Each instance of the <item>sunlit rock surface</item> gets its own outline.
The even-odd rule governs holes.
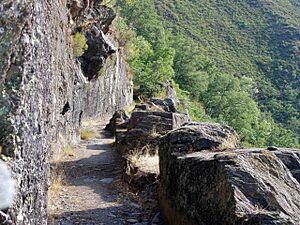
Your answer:
[[[197,225],[214,224],[227,225],[236,224],[297,224],[300,220],[300,185],[293,175],[299,171],[299,153],[295,150],[281,149],[274,151],[259,149],[234,149],[239,146],[237,136],[233,130],[214,124],[201,123],[197,125],[188,125],[171,132],[164,137],[160,147],[160,202],[164,217],[171,224],[193,224]],[[279,158],[285,158],[284,162]]]

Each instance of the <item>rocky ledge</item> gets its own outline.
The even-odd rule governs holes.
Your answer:
[[[158,143],[161,137],[168,132],[181,126],[185,123],[190,121],[189,116],[185,114],[176,112],[176,111],[171,99],[159,100],[153,99],[143,104],[137,104],[130,116],[123,110],[118,110],[114,115],[106,127],[112,134],[116,136],[116,148],[122,155],[126,155],[133,151],[137,154],[143,155],[147,154],[154,155],[158,154]]]
[[[159,193],[162,212],[168,224],[177,225],[189,224],[194,225],[217,224],[215,225],[250,224],[298,224],[300,220],[300,187],[299,183],[300,155],[298,150],[270,148],[270,150],[264,149],[239,149],[239,139],[237,135],[232,129],[217,124],[195,123],[186,125],[169,133],[163,137],[159,147],[160,165],[160,182]]]
[[[144,190],[146,186],[148,187],[155,183],[156,185],[159,172],[158,163],[158,148],[161,137],[168,132],[181,126],[190,120],[188,115],[176,112],[174,101],[172,99],[168,98],[163,100],[157,99],[152,99],[143,104],[137,104],[130,116],[123,110],[118,110],[114,115],[106,127],[116,138],[116,142],[115,144],[117,151],[124,157],[124,171],[123,180],[130,185],[131,190],[138,192]]]

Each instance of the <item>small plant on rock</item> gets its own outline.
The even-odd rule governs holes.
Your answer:
[[[86,39],[84,35],[85,34],[83,34],[79,32],[78,32],[74,35],[73,36],[73,51],[75,56],[78,57],[82,56],[84,53],[88,48],[87,40]]]

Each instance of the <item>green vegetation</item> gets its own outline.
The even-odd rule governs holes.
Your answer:
[[[66,145],[63,149],[63,156],[75,156],[75,152],[73,148],[72,147],[68,145],[67,147]]]
[[[162,84],[164,80],[174,78],[173,62],[174,60],[175,50],[169,46],[164,28],[156,13],[154,6],[148,2],[140,1],[129,1],[124,3],[120,2],[118,3],[124,11],[128,10],[126,18],[132,18],[138,25],[135,26],[136,32],[129,28],[127,24],[128,21],[118,17],[116,27],[120,31],[118,38],[121,42],[121,44],[124,48],[125,54],[134,74],[134,82],[136,86],[138,86],[145,96],[152,96],[162,91]]]
[[[160,0],[118,0],[117,4],[123,18],[118,18],[121,40],[125,40],[123,46],[130,66],[133,71],[135,85],[139,87],[145,96],[154,96],[161,95],[163,81],[167,79],[173,80],[181,102],[180,107],[182,111],[188,110],[193,119],[201,121],[213,121],[223,123],[234,127],[240,135],[244,144],[248,146],[254,145],[259,146],[275,145],[289,147],[300,146],[297,137],[299,133],[299,112],[300,106],[299,99],[299,41],[297,37],[299,25],[299,4],[292,1],[271,1],[272,4],[243,1],[210,1],[204,0],[198,1]]]
[[[85,37],[82,33],[78,32],[73,36],[73,52],[76,57],[79,57],[83,55],[84,53],[88,48],[87,41]]]
[[[271,112],[272,118],[286,128],[292,130],[295,134],[300,135],[300,110],[299,91],[300,81],[299,76],[300,72],[299,35],[300,26],[299,25],[300,5],[299,1],[291,0],[253,1],[234,1],[230,0],[222,1],[209,1],[205,0],[195,1],[163,0],[165,1],[153,0],[157,10],[166,27],[174,34],[183,36],[187,43],[195,43],[200,50],[201,54],[208,58],[215,63],[220,71],[230,74],[240,79],[251,79],[254,85],[250,96],[256,101],[263,112]]]

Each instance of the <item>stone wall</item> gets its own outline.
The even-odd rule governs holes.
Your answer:
[[[103,77],[90,82],[82,72],[80,64],[73,56],[70,36],[74,29],[69,11],[73,1],[54,1],[22,0],[18,1],[8,0],[2,0],[0,7],[0,144],[0,157],[7,162],[13,172],[18,190],[13,207],[1,213],[0,224],[46,224],[47,193],[49,173],[49,156],[51,151],[57,151],[64,144],[78,142],[80,131],[80,125],[83,118],[99,116],[113,113],[115,109],[123,107],[131,102],[131,86],[126,74],[124,61],[117,51],[107,56],[108,60],[103,65],[105,69]],[[110,9],[103,7],[100,11],[104,14]],[[108,64],[112,57],[116,62]],[[101,27],[107,29],[108,22]]]

